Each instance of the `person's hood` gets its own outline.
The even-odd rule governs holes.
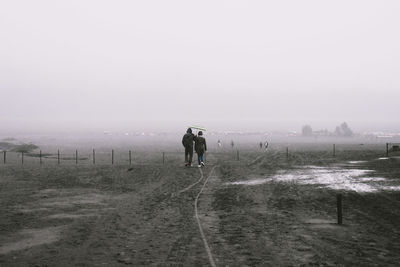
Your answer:
[[[187,131],[187,133],[192,133],[192,129],[190,128],[188,128]]]

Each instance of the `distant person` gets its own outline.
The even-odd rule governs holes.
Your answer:
[[[259,144],[260,149],[262,149],[263,145],[261,141]]]
[[[234,147],[234,143],[232,139],[231,144],[232,149]]]
[[[198,166],[199,168],[205,166],[204,159],[204,155],[205,151],[207,151],[206,141],[201,130],[198,132],[198,136],[196,136],[194,140],[195,142],[195,150],[197,154],[198,158]]]
[[[189,166],[188,167],[192,166],[193,150],[194,135],[191,128],[188,128],[186,133],[183,137],[182,139],[182,143],[185,149],[185,166]]]
[[[220,140],[218,140],[218,147],[221,148],[222,146],[222,144]]]
[[[267,150],[269,144],[267,140],[265,143],[265,150]]]

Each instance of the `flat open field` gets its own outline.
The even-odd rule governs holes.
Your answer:
[[[284,146],[272,146],[268,150],[240,149],[239,161],[236,150],[211,151],[207,156],[207,163],[205,168],[184,168],[183,153],[165,153],[165,165],[160,152],[135,152],[131,166],[126,151],[115,150],[115,165],[110,164],[110,154],[99,152],[96,165],[92,165],[91,150],[85,151],[76,166],[72,149],[58,166],[54,155],[48,155],[41,166],[37,157],[26,157],[22,166],[20,155],[8,155],[6,164],[0,164],[0,266],[124,266],[128,265],[229,266],[398,266],[400,258],[400,158],[395,153],[386,158],[384,146],[338,146],[334,158],[331,147],[291,146],[288,156]],[[343,225],[337,225],[336,197],[339,192],[343,197]]]

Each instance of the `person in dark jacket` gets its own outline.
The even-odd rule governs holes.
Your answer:
[[[192,166],[193,150],[193,144],[195,136],[194,135],[191,128],[188,128],[186,133],[183,137],[182,139],[182,143],[185,149],[185,166]]]
[[[201,135],[203,135],[202,131],[199,131],[198,134],[199,135],[195,137],[195,150],[198,156],[198,166],[199,168],[203,166],[205,166],[204,159],[204,154],[207,149],[206,142],[205,138]]]

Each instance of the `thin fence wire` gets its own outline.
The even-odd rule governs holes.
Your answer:
[[[7,151],[2,151],[2,161],[0,164],[5,165],[135,165],[148,164],[149,162],[157,164],[167,164],[174,162],[184,161],[184,152],[180,150],[172,151],[141,151],[117,149],[108,149],[110,150],[96,149],[68,149],[64,150],[58,149],[54,151],[49,151],[41,150],[37,152],[26,153]],[[386,144],[370,144],[366,145],[360,144],[318,144],[317,148],[308,146],[285,144],[270,145],[268,149],[254,149],[248,148],[236,149],[232,148],[216,149],[212,149],[206,152],[206,160],[211,160],[232,161],[251,160],[253,154],[274,153],[279,152],[288,158],[294,153],[310,151],[325,151],[334,157],[350,151],[378,150],[382,150],[382,154],[388,155],[394,145],[398,145],[398,143],[388,143]],[[193,154],[193,163],[197,160],[196,153]]]

